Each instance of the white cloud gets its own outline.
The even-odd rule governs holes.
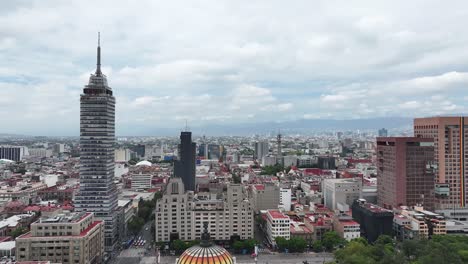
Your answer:
[[[7,118],[11,132],[34,133],[37,126],[59,132],[77,134],[79,95],[95,65],[96,30],[102,32],[103,69],[117,98],[117,116],[121,131],[136,131],[137,123],[151,122],[154,127],[181,127],[185,119],[206,124],[229,122],[285,121],[293,117],[316,118],[339,118],[430,115],[466,112],[466,88],[468,84],[468,37],[465,33],[468,16],[461,11],[468,8],[466,1],[456,1],[449,4],[431,1],[418,2],[398,1],[388,2],[364,1],[359,4],[328,1],[296,1],[285,4],[281,1],[256,1],[247,5],[225,0],[200,2],[143,0],[138,4],[110,1],[62,1],[44,0],[1,3],[0,20],[0,113]],[[22,113],[21,118],[10,113]]]

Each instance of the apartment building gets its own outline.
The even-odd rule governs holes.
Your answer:
[[[252,201],[254,206],[255,212],[259,212],[260,210],[277,209],[280,202],[280,187],[274,184],[256,184],[251,186],[250,191],[250,196],[252,197]]]
[[[156,242],[167,242],[177,238],[186,241],[201,239],[203,231],[203,223],[208,222],[208,230],[214,240],[223,241],[231,240],[231,236],[238,236],[242,239],[254,238],[254,211],[251,203],[243,186],[239,184],[228,184],[225,191],[213,190],[214,191],[196,193],[192,191],[185,191],[184,185],[181,178],[175,177],[170,179],[163,197],[157,202],[156,209]]]
[[[72,213],[64,215],[58,215],[51,217],[43,217],[31,225],[31,231],[16,238],[16,257],[18,261],[50,261],[54,263],[78,263],[87,264],[102,263],[104,251],[104,228],[103,221],[95,220],[93,213],[80,212],[82,213]]]

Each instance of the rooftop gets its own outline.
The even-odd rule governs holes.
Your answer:
[[[282,213],[277,210],[268,210],[268,212],[266,213],[270,214],[271,218],[274,219],[289,219],[289,217]]]

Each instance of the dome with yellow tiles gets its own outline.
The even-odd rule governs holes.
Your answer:
[[[222,247],[212,244],[210,240],[210,236],[207,230],[207,223],[204,224],[205,229],[202,235],[202,240],[200,245],[194,246],[189,248],[182,253],[180,257],[176,260],[176,264],[236,264],[235,260],[227,250]]]

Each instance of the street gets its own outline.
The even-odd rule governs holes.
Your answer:
[[[259,255],[256,263],[259,264],[303,264],[303,261],[308,261],[309,264],[320,264],[328,262],[333,260],[333,254],[327,253],[303,253],[299,254],[275,254]],[[255,264],[255,260],[248,255],[235,255],[237,263],[242,264]],[[164,256],[166,257],[161,257],[161,264],[174,264],[177,258],[175,257]],[[156,257],[143,257],[140,262],[140,264],[152,264],[156,263]]]

